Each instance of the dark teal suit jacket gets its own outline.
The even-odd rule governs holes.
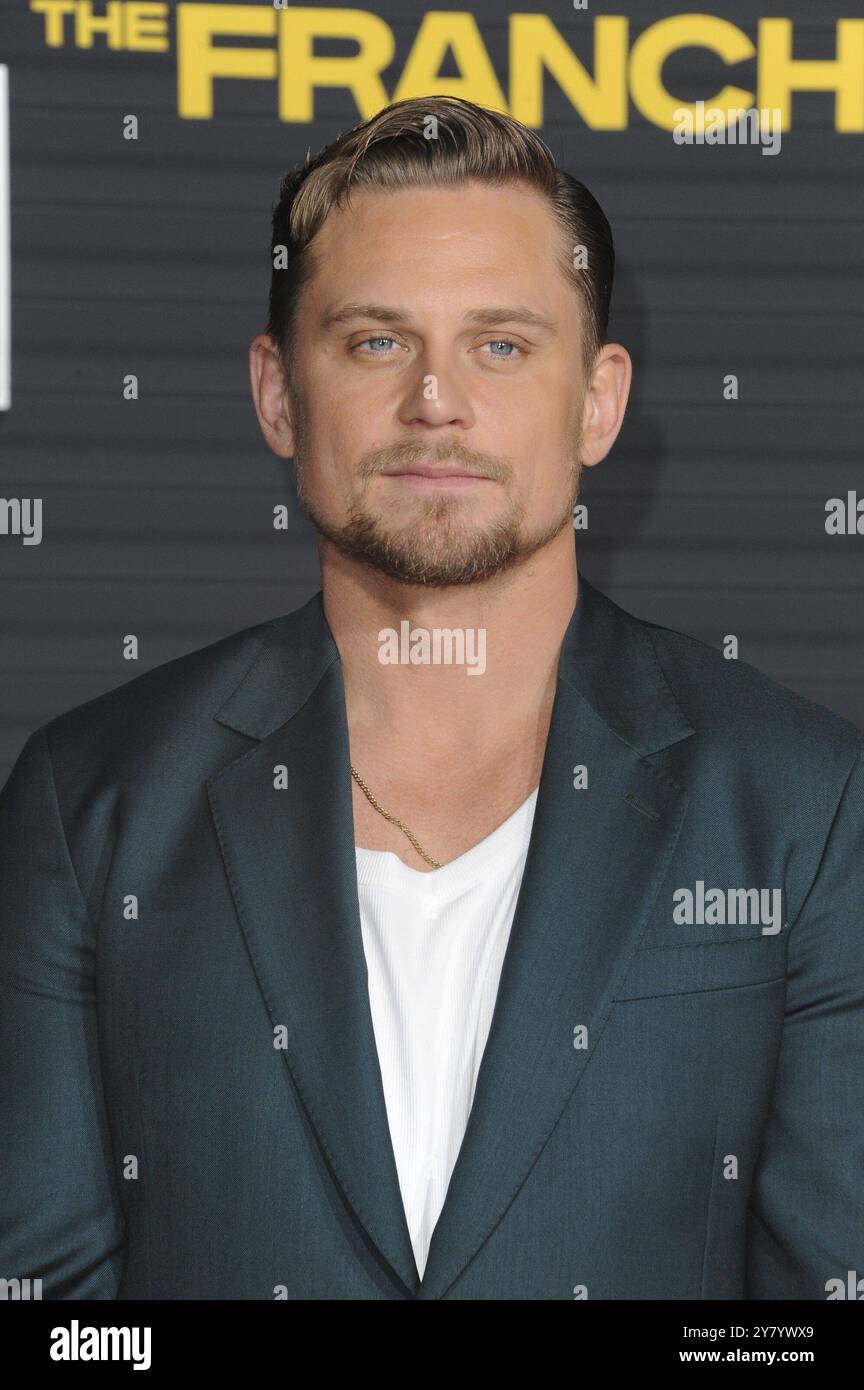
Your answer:
[[[356,887],[348,739],[340,659],[318,594],[301,609],[161,666],[41,727],[27,740],[0,799],[0,1278],[42,1278],[44,1299],[827,1299],[831,1280],[864,1277],[864,777],[861,735],[851,724],[689,637],[629,616],[584,579],[560,654],[556,695],[524,878],[467,1130],[419,1283],[399,1191],[369,1005]],[[782,931],[773,931],[734,891],[782,889]],[[676,920],[677,891],[699,886],[727,907]]]

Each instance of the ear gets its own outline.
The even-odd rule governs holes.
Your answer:
[[[597,354],[586,394],[583,412],[583,432],[580,448],[580,457],[585,466],[593,466],[605,458],[615,441],[622,425],[628,400],[632,376],[632,361],[626,349],[618,343],[608,343]]]
[[[270,335],[260,334],[254,338],[249,347],[249,361],[250,381],[253,403],[263,435],[270,448],[281,458],[290,459],[294,457],[296,443],[287,380],[275,341]]]

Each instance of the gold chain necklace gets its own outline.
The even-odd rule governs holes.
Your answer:
[[[434,869],[442,868],[442,864],[435,860],[424,851],[410,829],[398,818],[385,810],[375,798],[352,764],[350,764],[352,775],[364,794],[375,810],[381,814],[386,820],[400,829],[406,836],[418,854]]]

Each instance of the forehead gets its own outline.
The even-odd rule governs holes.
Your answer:
[[[572,288],[561,266],[567,250],[567,236],[543,195],[522,184],[494,186],[471,181],[458,186],[406,188],[393,191],[367,188],[353,191],[349,202],[329,214],[312,243],[314,270],[309,286],[309,302],[318,307],[343,294],[392,302],[395,292],[415,299],[429,294],[455,303],[464,295],[490,294],[497,304],[504,290],[534,299],[538,311],[560,310],[562,291]]]

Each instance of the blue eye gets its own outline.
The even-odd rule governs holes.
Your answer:
[[[392,343],[396,341],[383,335],[377,335],[366,340],[356,345],[359,347],[363,347],[370,343]]]
[[[517,349],[517,345],[507,340],[493,340],[483,345],[487,347],[504,347],[513,350]],[[503,360],[509,360],[513,355],[513,351],[505,354],[492,353],[493,356],[501,356]]]

